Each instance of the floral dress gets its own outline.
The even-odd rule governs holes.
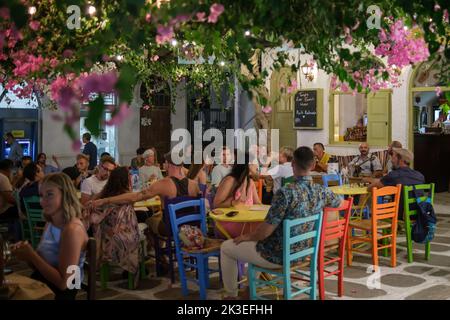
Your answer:
[[[140,238],[137,218],[132,204],[124,205],[111,205],[101,208],[88,208],[89,221],[94,231],[94,236],[97,242],[97,248],[99,253],[98,257],[100,263],[107,262],[111,264],[116,265],[129,272],[135,274],[138,272],[139,257],[139,244]]]

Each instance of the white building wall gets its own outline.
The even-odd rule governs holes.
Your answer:
[[[330,99],[330,75],[321,70],[314,70],[314,80],[310,82],[306,80],[299,69],[297,76],[299,89],[314,88],[323,88],[324,95],[323,100],[324,104],[323,109],[324,114],[323,119],[323,129],[319,130],[297,130],[297,146],[308,146],[312,147],[315,142],[320,142],[324,144],[328,153],[339,155],[350,155],[359,153],[358,146],[332,145],[329,144]],[[406,148],[413,149],[408,145],[409,127],[408,123],[409,119],[408,101],[409,97],[409,81],[412,70],[411,66],[403,69],[402,75],[400,79],[403,85],[397,88],[393,88],[392,97],[392,140],[399,140]],[[270,91],[270,76],[272,72],[271,67],[273,63],[273,59],[269,51],[262,55],[262,68],[268,71],[269,75],[266,81],[266,86]],[[290,60],[298,62],[299,53],[299,49],[293,49],[289,51]],[[306,61],[309,61],[312,57],[308,55],[300,55],[300,66]],[[372,151],[380,150],[385,148],[372,148]]]

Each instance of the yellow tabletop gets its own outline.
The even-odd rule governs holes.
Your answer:
[[[55,296],[53,292],[47,285],[41,282],[22,275],[15,273],[5,276],[6,284],[9,289],[9,299],[14,300],[52,300]]]
[[[251,206],[240,207],[220,208],[214,209],[210,214],[211,218],[217,221],[242,223],[249,222],[262,222],[264,221],[270,207],[269,205],[253,205]],[[235,216],[231,217],[226,216],[226,212],[227,213],[231,211],[239,211]]]
[[[159,197],[158,196],[142,201],[136,202],[134,203],[134,207],[137,208],[144,207],[148,207],[161,206],[161,202]]]
[[[329,189],[334,192],[333,193],[341,195],[357,195],[368,194],[369,192],[367,188],[368,187],[352,186],[347,184],[347,185],[329,187]]]

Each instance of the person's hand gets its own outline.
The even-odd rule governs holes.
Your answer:
[[[11,251],[12,253],[17,259],[28,262],[31,258],[33,254],[34,250],[30,244],[26,241],[22,241],[20,242],[15,244],[11,246]]]
[[[52,157],[53,161],[57,162],[58,159],[57,158],[55,155],[52,155]]]
[[[245,241],[249,241],[250,240],[249,235],[250,234],[244,234],[240,236],[239,236],[235,238],[234,238],[233,242],[236,244],[238,244]]]

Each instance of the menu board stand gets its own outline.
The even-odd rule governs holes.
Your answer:
[[[323,129],[323,89],[318,88],[316,89],[305,89],[299,90],[294,94],[292,98],[292,102],[294,113],[294,123],[293,125],[294,129]]]

